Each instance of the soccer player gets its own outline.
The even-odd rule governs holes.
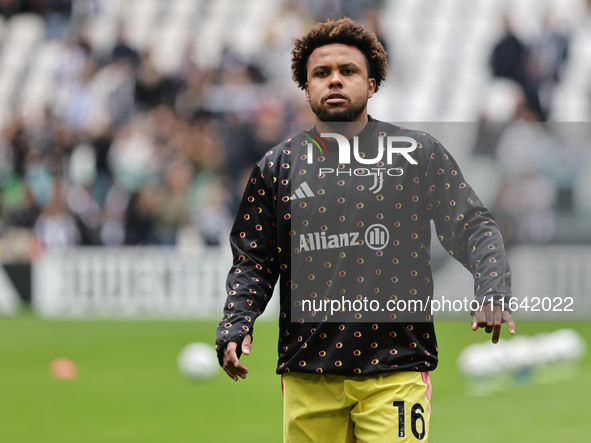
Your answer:
[[[511,335],[516,330],[510,312],[502,310],[502,299],[510,297],[510,273],[500,232],[492,217],[463,178],[457,164],[440,143],[427,134],[409,130],[373,119],[367,112],[367,102],[379,88],[387,72],[386,53],[374,34],[349,19],[320,23],[295,42],[292,61],[293,78],[304,91],[316,119],[314,127],[271,149],[253,169],[230,238],[235,260],[227,280],[228,294],[223,318],[218,327],[216,345],[221,366],[231,379],[246,378],[248,370],[239,360],[241,354],[250,354],[254,321],[265,309],[278,278],[280,282],[280,312],[277,374],[281,374],[284,397],[284,442],[396,442],[427,441],[429,430],[431,388],[429,374],[437,365],[437,347],[432,318],[425,306],[402,313],[370,308],[379,302],[430,301],[433,291],[429,254],[432,219],[442,245],[474,275],[478,309],[473,310],[472,329],[484,328],[498,342],[502,322],[507,322]],[[342,309],[331,310],[334,301],[342,303]],[[365,302],[365,311],[350,307]]]

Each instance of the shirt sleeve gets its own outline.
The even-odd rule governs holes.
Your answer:
[[[502,298],[509,300],[511,296],[511,275],[501,233],[491,213],[482,203],[474,191],[465,180],[456,162],[448,151],[438,141],[433,141],[433,148],[427,161],[423,193],[426,199],[426,208],[434,222],[439,241],[447,251],[451,255],[473,274],[474,282],[474,295],[479,302],[499,304]]]
[[[279,275],[276,238],[277,228],[273,187],[257,165],[250,176],[230,235],[233,263],[226,282],[227,299],[223,311],[224,315],[217,328],[216,347],[220,364],[222,363],[223,349],[229,341],[238,343],[237,352],[239,356],[242,341],[247,334],[253,334],[253,325],[256,318],[262,314],[273,293],[273,289]]]

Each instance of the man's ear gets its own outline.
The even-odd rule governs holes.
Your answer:
[[[309,102],[310,102],[310,100],[308,88],[308,82],[305,83],[305,87],[306,101]]]
[[[376,87],[376,82],[374,78],[369,78],[368,81],[368,98],[371,98],[374,94]]]

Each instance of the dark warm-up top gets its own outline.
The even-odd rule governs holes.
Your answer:
[[[360,156],[376,158],[378,137],[403,136],[416,140],[417,148],[406,155],[383,156],[379,175],[368,165],[366,171],[350,171],[356,166],[339,164],[337,143],[324,138],[327,150],[310,149],[310,143],[318,134],[302,134],[271,149],[255,167],[247,185],[230,237],[234,260],[227,281],[227,296],[223,318],[217,329],[216,347],[221,362],[223,346],[232,341],[241,344],[246,334],[253,334],[254,321],[264,310],[272,294],[275,283],[280,279],[279,355],[277,373],[293,372],[365,375],[401,370],[428,371],[437,367],[437,346],[432,318],[425,310],[402,314],[387,312],[378,321],[362,310],[349,320],[342,321],[326,312],[302,313],[303,300],[377,300],[383,308],[388,300],[430,300],[433,294],[430,254],[431,219],[435,225],[439,241],[452,256],[471,272],[474,278],[474,294],[478,301],[510,297],[510,271],[499,230],[492,216],[466,182],[453,158],[440,143],[428,134],[402,128],[370,118],[370,122],[358,136]],[[300,288],[296,298],[294,288]],[[307,160],[312,152],[313,162]]]

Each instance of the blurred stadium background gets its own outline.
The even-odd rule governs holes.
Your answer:
[[[347,15],[375,30],[389,53],[390,72],[384,86],[368,105],[372,116],[433,133],[454,154],[468,180],[495,215],[503,231],[515,276],[515,296],[573,296],[577,301],[575,313],[544,318],[522,316],[518,334],[532,335],[569,327],[588,342],[591,338],[591,153],[591,8],[586,0],[315,0],[0,0],[0,389],[0,441],[13,442],[213,442],[228,438],[257,443],[281,440],[281,398],[278,378],[274,374],[276,330],[272,306],[258,327],[248,381],[235,384],[221,376],[203,384],[184,381],[175,365],[181,347],[193,341],[212,342],[224,295],[223,281],[230,264],[227,237],[247,173],[267,149],[289,137],[291,121],[314,121],[302,94],[290,79],[291,39],[319,20]],[[438,325],[442,364],[434,374],[432,441],[554,442],[588,438],[585,397],[591,394],[591,359],[552,363],[550,368],[477,381],[464,379],[455,362],[463,349],[488,337],[470,332],[466,317]],[[433,249],[437,290],[446,297],[471,296],[470,276],[441,250]],[[49,364],[60,357],[73,360],[79,369],[75,380],[55,380]]]

